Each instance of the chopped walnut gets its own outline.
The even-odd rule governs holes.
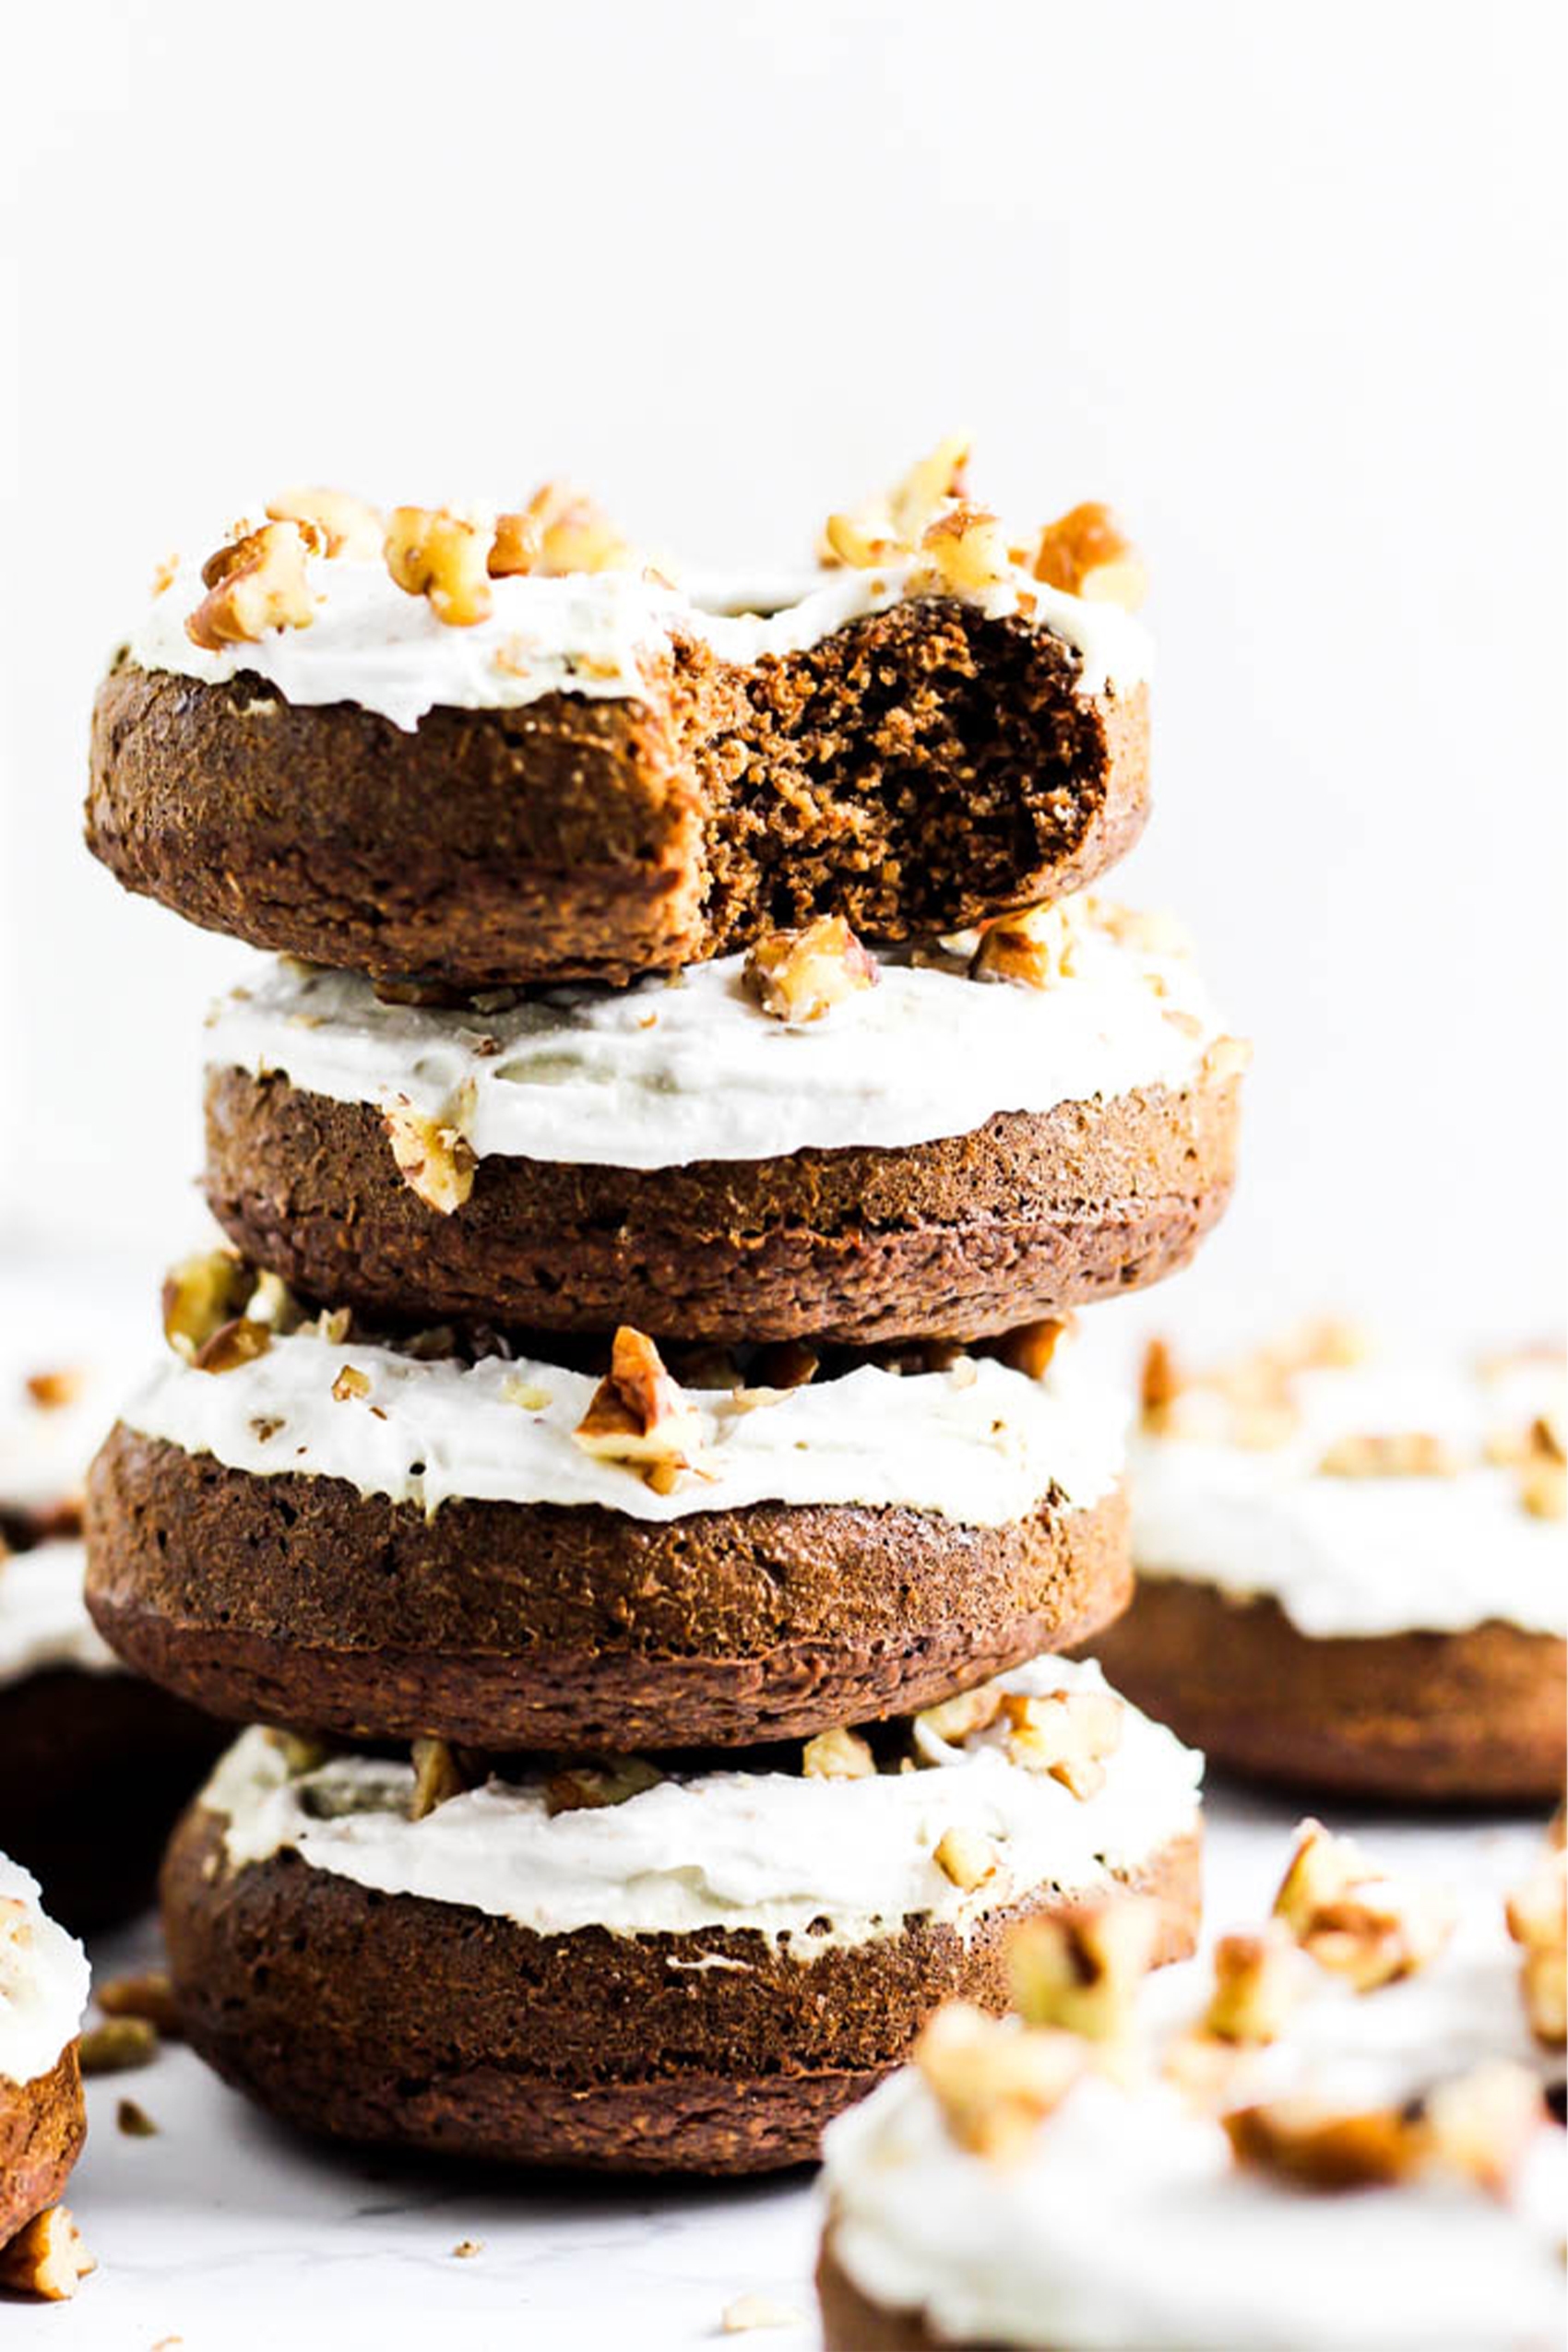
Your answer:
[[[1157,1336],[1146,1344],[1140,1374],[1140,1410],[1143,1426],[1151,1431],[1159,1431],[1170,1408],[1182,1390],[1170,1343]]]
[[[546,1811],[552,1816],[567,1811],[600,1809],[618,1805],[660,1784],[665,1776],[646,1759],[634,1755],[565,1766],[552,1775],[545,1784]]]
[[[1297,1847],[1276,1898],[1275,1914],[1284,1919],[1302,1948],[1320,1966],[1347,1978],[1359,1992],[1370,1991],[1420,1971],[1442,1952],[1454,1930],[1453,1903],[1438,1891],[1398,1885],[1370,1867],[1350,1840],[1334,1837],[1314,1821],[1302,1824]]]
[[[852,1779],[875,1776],[876,1766],[872,1749],[861,1736],[846,1728],[836,1728],[817,1735],[803,1745],[801,1766],[804,1777],[828,1779]]]
[[[1527,1462],[1521,1467],[1518,1491],[1521,1505],[1532,1516],[1545,1520],[1559,1521],[1568,1515],[1568,1477],[1562,1463],[1544,1457],[1538,1457]]]
[[[1007,535],[994,514],[960,503],[942,512],[929,523],[920,539],[920,552],[930,559],[940,586],[956,592],[973,592],[1005,581],[1011,566]]]
[[[445,508],[430,509],[400,505],[389,517],[383,550],[387,569],[395,584],[411,595],[424,596],[438,619],[448,626],[472,626],[489,617],[493,602],[488,569],[492,535],[488,530]]]
[[[970,436],[961,434],[945,437],[930,455],[915,463],[893,493],[888,503],[893,527],[905,546],[914,546],[949,503],[963,499],[967,467],[970,453]]]
[[[1400,2109],[1340,2112],[1305,2097],[1245,2107],[1220,2119],[1238,2163],[1308,2189],[1332,2191],[1391,2183],[1410,2177],[1416,2167],[1410,2131]]]
[[[407,1813],[410,1822],[418,1822],[452,1799],[463,1793],[468,1784],[450,1745],[440,1738],[416,1738],[410,1745],[414,1778]]]
[[[1055,1691],[1045,1694],[1004,1693],[1003,1705],[1010,1726],[1007,1745],[1010,1761],[1030,1770],[1046,1773],[1081,1801],[1096,1796],[1106,1783],[1105,1759],[1119,1746],[1123,1728],[1123,1703],[1111,1693],[1090,1691]]]
[[[1147,595],[1147,576],[1144,564],[1107,505],[1096,501],[1078,505],[1043,529],[1032,564],[1033,576],[1059,590],[1093,600],[1114,602],[1129,612],[1137,610]]]
[[[214,1251],[190,1256],[172,1268],[163,1284],[161,1301],[163,1333],[170,1346],[188,1361],[194,1361],[198,1350],[219,1329],[242,1312],[254,1288],[254,1278],[240,1258],[230,1251]]]
[[[57,2204],[33,2218],[0,2250],[0,2287],[53,2302],[74,2297],[80,2281],[96,2268],[67,2207]]]
[[[877,983],[877,966],[841,916],[822,916],[801,930],[770,932],[751,947],[743,969],[744,985],[765,1013],[788,1023],[800,1024],[819,1019],[843,1002]]]
[[[1222,1033],[1214,1039],[1206,1049],[1201,1064],[1201,1075],[1206,1082],[1217,1086],[1224,1084],[1244,1073],[1250,1066],[1253,1058],[1253,1051],[1251,1040]]]
[[[152,2119],[137,2101],[123,2097],[116,2104],[116,2127],[123,2135],[140,2138],[158,2136],[159,2128]]]
[[[415,1111],[408,1098],[400,1095],[383,1111],[383,1122],[397,1165],[410,1189],[438,1215],[449,1216],[465,1204],[471,1194],[477,1161],[464,1129],[472,1113],[475,1083],[470,1079],[457,1089],[442,1113],[432,1119]]]
[[[1562,2047],[1568,2040],[1568,1854],[1558,1845],[1549,1849],[1525,1883],[1511,1895],[1505,1907],[1509,1933],[1522,1948],[1521,1985],[1531,2032],[1548,2047]]]
[[[329,559],[374,561],[382,553],[386,521],[377,508],[349,493],[322,487],[301,487],[284,493],[267,503],[266,513],[270,519],[309,526],[320,534],[323,553]]]
[[[140,2015],[123,2014],[110,2017],[82,2033],[79,2043],[79,2063],[85,2077],[140,2069],[151,2063],[159,2054],[160,2039],[155,2023]]]
[[[170,1977],[165,1970],[154,1969],[113,1977],[95,1987],[95,1997],[106,2018],[135,2018],[151,2025],[165,2038],[179,2037],[181,2030],[180,2012]]]
[[[1463,1465],[1448,1443],[1427,1431],[1353,1434],[1338,1439],[1327,1448],[1318,1465],[1319,1475],[1343,1478],[1455,1477]]]
[[[636,554],[595,502],[555,481],[543,485],[523,509],[498,515],[487,564],[492,577],[536,574],[550,576],[631,568],[638,562]]]
[[[331,1394],[335,1401],[344,1402],[365,1397],[371,1393],[372,1384],[370,1376],[360,1368],[352,1365],[343,1365],[332,1382]]]
[[[257,1359],[270,1348],[273,1336],[270,1326],[247,1316],[237,1317],[223,1324],[204,1342],[191,1360],[194,1370],[213,1374],[227,1372]]]
[[[220,550],[202,569],[208,593],[185,621],[185,633],[194,644],[206,650],[220,651],[230,644],[259,641],[268,631],[308,626],[315,619],[315,604],[306,573],[307,539],[297,523],[275,520]]]
[[[1507,2192],[1528,2144],[1546,2117],[1539,2082],[1526,2068],[1506,2061],[1492,2061],[1436,2085],[1421,2102],[1414,2122],[1424,2143],[1422,2153],[1428,2165],[1468,2178],[1491,2195],[1503,2196]]]
[[[990,1681],[920,1711],[914,1718],[916,1729],[943,1743],[955,1744],[992,1725],[1002,1715],[1005,1694],[1000,1683]]]
[[[1045,1318],[1016,1327],[986,1344],[984,1350],[1013,1370],[1033,1379],[1044,1378],[1063,1336],[1073,1327],[1071,1317]]]
[[[723,2309],[720,2324],[723,2334],[735,2334],[755,2330],[795,2326],[801,2323],[803,2316],[799,2310],[762,2295],[748,2293],[734,2299]]]
[[[655,1491],[670,1492],[681,1472],[690,1469],[701,1445],[701,1420],[670,1375],[653,1341],[632,1326],[619,1327],[612,1342],[611,1371],[596,1390],[584,1419],[573,1432],[576,1442],[592,1456],[638,1467]]]
[[[912,2062],[936,2099],[950,2135],[964,2148],[1003,2163],[1024,2152],[1040,2121],[1053,2113],[1086,2069],[1086,2046],[1078,2037],[996,2020],[968,2002],[953,2002],[939,2009],[921,2032],[912,2050]]]
[[[1305,1992],[1301,1956],[1287,1926],[1277,1920],[1258,1934],[1229,1934],[1217,1940],[1214,1955],[1215,1984],[1203,2025],[1208,2035],[1229,2043],[1253,2045],[1273,2043]]]
[[[977,980],[1010,982],[1045,991],[1075,974],[1080,940],[1079,924],[1070,901],[1060,901],[1003,916],[985,927],[969,965],[969,975]]]
[[[1161,909],[1134,908],[1093,895],[1086,895],[1081,903],[1088,920],[1121,945],[1140,956],[1174,960],[1191,959],[1194,952],[1191,935],[1175,916]]]
[[[73,1368],[41,1372],[28,1376],[25,1384],[28,1394],[34,1405],[44,1410],[61,1409],[77,1401],[84,1391],[86,1376],[80,1369]]]
[[[825,528],[825,546],[827,559],[853,569],[874,569],[896,562],[909,552],[907,544],[898,535],[889,517],[880,517],[873,510],[857,513],[837,513],[830,515]]]
[[[790,1340],[767,1345],[758,1350],[750,1368],[750,1377],[744,1385],[783,1392],[811,1384],[820,1367],[820,1356],[802,1341]]]
[[[552,1401],[552,1392],[516,1374],[507,1374],[502,1379],[501,1391],[503,1398],[527,1411],[537,1413],[545,1411]]]
[[[1061,1918],[1042,1918],[1024,1923],[1008,1939],[1007,1956],[1014,2007],[1030,2025],[1056,2027],[1097,2042],[1122,2040],[1131,2024],[1138,1989],[1152,1965],[1161,1931],[1160,1906],[1152,1901],[1128,1895],[1090,1906]]]
[[[985,1835],[956,1823],[945,1831],[933,1848],[932,1859],[952,1883],[964,1892],[971,1892],[996,1876],[1001,1861],[996,1843]]]

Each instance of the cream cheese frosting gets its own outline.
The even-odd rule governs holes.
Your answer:
[[[1521,1507],[1517,1471],[1484,1459],[1488,1439],[1562,1404],[1563,1371],[1549,1358],[1521,1360],[1491,1379],[1460,1363],[1384,1355],[1358,1364],[1301,1371],[1290,1383],[1297,1421],[1278,1444],[1250,1447],[1208,1438],[1136,1433],[1129,1449],[1134,1559],[1140,1575],[1208,1584],[1234,1596],[1272,1598],[1301,1633],[1314,1638],[1385,1636],[1408,1631],[1459,1632],[1496,1620],[1547,1636],[1568,1633],[1568,1530]],[[1318,1465],[1336,1441],[1411,1432],[1431,1434],[1450,1448],[1462,1466],[1455,1476],[1343,1477],[1321,1474]]]
[[[753,1929],[805,1960],[819,1949],[895,1934],[914,1916],[968,1929],[987,1907],[1040,1888],[1100,1889],[1196,1828],[1202,1758],[1129,1705],[1102,1790],[1087,1800],[1008,1759],[1001,1731],[979,1732],[961,1744],[921,1740],[929,1768],[836,1781],[760,1770],[720,1770],[668,1779],[614,1806],[548,1812],[542,1779],[491,1782],[448,1800],[416,1823],[405,1818],[413,1776],[407,1764],[346,1754],[291,1779],[280,1746],[263,1731],[247,1731],[221,1762],[200,1802],[224,1818],[226,1856],[236,1869],[288,1849],[318,1869],[376,1890],[468,1907],[547,1935],[599,1925],[619,1934]],[[956,1825],[995,1840],[1007,1895],[993,1882],[966,1893],[932,1859],[937,1843]],[[1042,1659],[1001,1678],[1004,1689],[1033,1693],[1105,1688],[1097,1666]]]
[[[861,2292],[887,2309],[923,2311],[943,2339],[1087,2352],[1321,2352],[1329,2346],[1405,2352],[1491,2352],[1559,2341],[1562,2322],[1562,2215],[1568,2173],[1561,2131],[1543,2121],[1510,2204],[1431,2178],[1393,2187],[1307,2195],[1233,2166],[1223,2131],[1156,2080],[1085,2079],[1012,2167],[987,2161],[958,2147],[920,2073],[907,2069],[826,2131],[825,2196],[837,2261]],[[1277,2097],[1300,2087],[1348,2106],[1394,2104],[1486,2059],[1544,2062],[1528,2037],[1517,1988],[1518,1952],[1505,1935],[1500,1898],[1471,1890],[1449,1950],[1422,1973],[1366,1996],[1327,1981],[1294,2013],[1247,2096]],[[1170,2020],[1193,2000],[1190,1970],[1177,1969],[1145,1989],[1145,2006]]]
[[[760,1159],[812,1148],[909,1146],[973,1131],[999,1112],[1045,1113],[1061,1103],[1194,1084],[1218,1026],[1209,996],[1186,956],[1119,939],[1088,903],[1075,929],[1072,971],[1046,989],[970,980],[960,958],[914,963],[907,955],[878,955],[878,980],[814,1022],[790,1026],[766,1014],[744,987],[739,955],[618,991],[564,988],[498,1013],[435,1011],[380,1002],[365,979],[281,961],[219,1000],[208,1019],[207,1068],[282,1075],[301,1091],[383,1110],[401,1096],[422,1115],[458,1123],[476,1153],[646,1170],[696,1162]]]
[[[77,1540],[52,1540],[0,1559],[0,1691],[35,1672],[62,1666],[92,1672],[117,1670],[118,1661],[89,1619],[83,1596],[85,1548]]]
[[[1087,1509],[1111,1491],[1122,1472],[1125,1414],[1121,1398],[1088,1375],[1067,1340],[1038,1381],[990,1359],[962,1360],[947,1372],[904,1375],[873,1365],[767,1396],[751,1408],[727,1392],[686,1391],[702,1432],[695,1468],[667,1495],[653,1491],[634,1467],[592,1456],[573,1440],[598,1384],[590,1376],[536,1360],[420,1360],[371,1343],[336,1343],[304,1331],[276,1338],[264,1355],[221,1373],[201,1372],[172,1354],[122,1412],[131,1429],[256,1476],[303,1472],[344,1479],[362,1492],[434,1510],[453,1497],[523,1504],[596,1505],[649,1522],[760,1503],[902,1505],[979,1526],[1001,1526],[1033,1514],[1053,1491],[1061,1509]],[[366,1377],[365,1394],[339,1397],[334,1386],[347,1366]]]
[[[39,1883],[27,1870],[0,1855],[0,2078],[27,2085],[50,2072],[79,2029],[89,1993],[89,1966],[81,1944],[43,1912]]]
[[[723,661],[742,665],[809,648],[837,629],[913,596],[922,567],[910,558],[878,569],[818,572],[770,584],[766,612],[743,610],[754,584],[742,577],[695,581],[688,593],[654,574],[634,570],[494,579],[489,617],[469,627],[439,621],[425,600],[398,588],[382,561],[310,556],[305,566],[317,608],[312,624],[212,652],[196,647],[184,624],[205,595],[198,564],[181,564],[128,640],[128,656],[140,668],[220,683],[244,673],[260,676],[293,705],[356,704],[410,731],[434,707],[495,710],[523,707],[552,692],[624,700],[647,695],[648,669],[680,638],[700,640]],[[992,619],[1028,613],[1030,625],[1064,639],[1081,657],[1079,691],[1128,690],[1148,677],[1152,654],[1145,628],[1115,604],[1075,598],[1021,573],[962,597]]]

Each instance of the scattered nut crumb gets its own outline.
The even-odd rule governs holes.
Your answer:
[[[721,2321],[723,2332],[731,2334],[795,2325],[802,2322],[803,2315],[799,2310],[759,2294],[750,2293],[737,2298],[725,2307]]]
[[[1026,2150],[1039,2123],[1054,2111],[1085,2070],[1087,2047],[1079,2037],[995,2019],[972,2004],[961,2001],[947,2003],[928,2022],[915,2042],[910,2059],[937,2100],[949,2132],[961,2146],[1003,2163]]]
[[[671,1378],[653,1340],[631,1326],[621,1325],[612,1341],[611,1372],[600,1383],[573,1436],[579,1446],[596,1457],[638,1468],[655,1491],[670,1492],[682,1472],[691,1468],[701,1446],[701,1419]]]
[[[952,1883],[964,1892],[970,1892],[996,1876],[1001,1859],[994,1841],[980,1833],[956,1823],[946,1830],[933,1849],[932,1859]]]
[[[1041,1379],[1050,1367],[1061,1339],[1072,1326],[1071,1317],[1044,1318],[1016,1327],[986,1344],[986,1352],[1014,1370],[1031,1379]]]
[[[1115,602],[1129,612],[1138,610],[1147,595],[1146,568],[1106,505],[1086,501],[1044,528],[1032,564],[1034,577],[1062,591],[1094,600]]]
[[[1561,2048],[1568,2041],[1568,1856],[1560,1844],[1550,1846],[1525,1883],[1510,1896],[1505,1909],[1509,1933],[1522,1948],[1521,1988],[1531,2031],[1543,2045]]]
[[[206,1340],[191,1359],[194,1370],[211,1374],[223,1374],[260,1357],[271,1347],[273,1335],[270,1326],[245,1314],[223,1324]]]
[[[1122,1701],[1110,1692],[1060,1691],[1042,1694],[1004,1693],[1003,1705],[1010,1726],[1007,1746],[1010,1760],[1030,1770],[1044,1772],[1082,1801],[1096,1796],[1107,1781],[1105,1760],[1120,1745],[1125,1716]]]
[[[160,2038],[157,2027],[148,2017],[128,2013],[110,2016],[103,2022],[87,2029],[80,2037],[79,2060],[84,2077],[139,2069],[151,2063],[159,2053]]]
[[[112,1977],[95,1988],[95,1999],[105,2016],[113,2019],[129,2018],[147,2022],[164,2038],[177,2038],[181,2031],[179,2011],[169,1973],[157,1969]]]
[[[484,2241],[476,2239],[465,2238],[457,2242],[452,2249],[452,2253],[455,2258],[463,2260],[473,2259],[484,2251]]]
[[[568,1765],[552,1776],[545,1785],[546,1811],[551,1817],[561,1812],[601,1808],[617,1805],[660,1784],[665,1775],[645,1758],[630,1755],[600,1760],[597,1764]]]
[[[827,1779],[849,1779],[873,1776],[877,1769],[871,1746],[861,1735],[844,1727],[826,1730],[804,1743],[802,1758],[802,1776]]]
[[[920,1711],[914,1718],[917,1728],[944,1743],[958,1743],[975,1732],[988,1728],[1002,1715],[1005,1694],[999,1681],[988,1681]]]
[[[1151,1899],[1127,1895],[1090,1906],[1062,1918],[1044,1917],[1024,1922],[1007,1939],[1007,1963],[1015,2009],[1030,2025],[1054,2027],[1094,2041],[1121,2040],[1130,2025],[1137,1990],[1154,1961],[1163,1925],[1160,1905]]]
[[[762,938],[749,950],[743,968],[743,984],[766,1014],[792,1025],[817,1020],[851,996],[877,984],[877,965],[841,916],[823,916],[800,930],[774,932]]]
[[[1455,1477],[1462,1467],[1455,1453],[1443,1439],[1427,1431],[1353,1434],[1337,1440],[1327,1448],[1318,1465],[1319,1475],[1342,1478]]]
[[[28,1394],[35,1405],[45,1410],[58,1409],[76,1402],[84,1391],[86,1375],[78,1367],[41,1372],[28,1376],[25,1384]]]
[[[1080,914],[1071,900],[1060,900],[998,918],[985,926],[968,966],[970,977],[979,980],[1013,983],[1044,991],[1075,975],[1082,940]]]
[[[347,1364],[339,1369],[332,1384],[331,1393],[334,1399],[340,1402],[362,1398],[371,1394],[372,1383],[370,1376],[358,1367]]]
[[[80,2280],[96,2269],[96,2261],[88,2251],[67,2206],[54,2205],[34,2218],[0,2251],[0,2287],[51,2301],[65,2300],[75,2295]]]
[[[158,2135],[159,2128],[138,2103],[128,2097],[122,2097],[116,2105],[116,2125],[121,2133],[127,2136],[144,2138]]]
[[[463,1792],[468,1786],[450,1744],[437,1738],[418,1738],[410,1743],[414,1779],[407,1814],[411,1823],[423,1819],[442,1804]]]
[[[1230,2044],[1265,2045],[1275,2040],[1307,1990],[1301,1954],[1287,1924],[1277,1918],[1257,1934],[1234,1933],[1219,1937],[1214,1949],[1214,1988],[1204,2021],[1205,2033]]]
[[[465,1131],[473,1108],[475,1087],[471,1078],[459,1087],[442,1112],[433,1119],[416,1111],[407,1097],[400,1095],[383,1111],[383,1122],[397,1165],[407,1184],[425,1205],[442,1216],[451,1215],[467,1202],[472,1191],[477,1160]]]

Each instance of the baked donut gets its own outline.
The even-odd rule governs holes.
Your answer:
[[[57,2203],[85,2140],[86,2125],[78,2057],[79,2031],[89,1989],[87,1958],[79,1944],[43,1911],[38,1882],[20,1866],[0,1854],[0,2251],[39,2215]]]
[[[999,2005],[1008,1923],[1139,1891],[1158,1909],[1157,1960],[1191,1950],[1197,1915],[1198,1758],[1109,1694],[1094,1669],[1044,1661],[1009,1675],[967,1736],[939,1715],[870,1744],[840,1730],[805,1752],[659,1775],[623,1758],[595,1772],[522,1765],[447,1796],[416,1820],[418,1776],[408,1764],[362,1756],[297,1757],[275,1734],[246,1732],[174,1837],[164,1878],[164,1927],[185,2034],[226,2078],[291,2121],[313,2131],[464,2156],[644,2171],[761,2171],[810,2157],[822,2123],[897,2063],[926,2014],[950,1991]],[[1121,1734],[1082,1795],[1016,1758],[1031,1703],[1051,1712],[1068,1698],[1096,1716],[1111,1709]]]

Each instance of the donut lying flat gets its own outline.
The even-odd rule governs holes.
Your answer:
[[[731,617],[633,573],[496,580],[491,617],[473,629],[449,626],[394,584],[382,562],[311,558],[316,612],[310,625],[206,653],[184,632],[203,587],[190,572],[168,585],[99,691],[93,722],[88,844],[124,884],[207,927],[339,968],[435,979],[459,989],[671,968],[742,946],[764,930],[837,912],[870,938],[905,939],[1063,894],[1104,872],[1137,839],[1147,809],[1146,645],[1125,613],[1018,578],[960,598],[915,592],[909,564],[798,585],[772,615]]]
[[[1390,2352],[1445,2352],[1554,2343],[1562,2332],[1564,2137],[1540,2094],[1553,2066],[1528,2032],[1499,1887],[1468,1883],[1452,1942],[1417,1973],[1361,1993],[1289,1950],[1294,1994],[1268,2047],[1200,2038],[1206,1993],[1182,1968],[1145,1988],[1143,2030],[1104,2073],[1091,2055],[1053,2108],[990,2150],[917,2060],[828,2131],[825,2149],[826,2223],[818,2276],[826,2352],[1100,2352],[1134,2345],[1142,2352],[1323,2352],[1327,2346],[1379,2346]],[[999,2090],[1010,2053],[1006,2030],[979,2029]],[[1178,2019],[1204,2069],[1169,2080]]]
[[[1138,1698],[1228,1765],[1268,1779],[1404,1799],[1491,1802],[1549,1800],[1562,1790],[1568,1621],[1568,1541],[1562,1522],[1562,1359],[1526,1354],[1480,1369],[1372,1355],[1352,1363],[1293,1360],[1287,1342],[1270,1376],[1264,1358],[1179,1390],[1147,1412],[1132,1460],[1137,1598],[1102,1645],[1109,1669]]]
[[[173,1356],[129,1407],[95,1464],[89,1494],[89,1606],[99,1628],[128,1664],[216,1714],[354,1736],[437,1735],[493,1749],[744,1744],[909,1710],[1046,1649],[1085,1639],[1124,1606],[1127,1590],[1121,1401],[1096,1387],[1066,1338],[1038,1380],[990,1358],[906,1376],[872,1363],[787,1390],[689,1390],[691,1467],[659,1492],[634,1461],[596,1457],[575,1436],[596,1393],[591,1374],[502,1356],[430,1360],[305,1327],[226,1372],[203,1372]]]
[[[969,978],[963,956],[878,958],[876,983],[799,1026],[771,1016],[750,992],[738,956],[614,995],[573,990],[487,1015],[380,1003],[362,979],[283,966],[216,1005],[207,1036],[208,1200],[240,1249],[315,1297],[414,1317],[507,1320],[534,1329],[598,1330],[625,1320],[664,1337],[731,1342],[815,1336],[856,1344],[927,1333],[971,1338],[1158,1279],[1184,1262],[1224,1208],[1233,1184],[1240,1084],[1234,1052],[1186,956],[1140,940],[1123,910],[1074,901],[1072,967],[1040,988]],[[472,1180],[444,1189],[406,1139],[411,1121],[440,1130]]]
[[[1000,2003],[1004,1931],[1013,1919],[1139,1889],[1162,1907],[1158,1959],[1191,1950],[1197,1910],[1197,1759],[1133,1711],[1127,1709],[1099,1793],[1085,1797],[1010,1760],[999,1728],[914,1746],[921,1768],[903,1773],[891,1752],[869,1777],[823,1780],[773,1765],[676,1776],[613,1802],[554,1811],[539,1772],[478,1786],[410,1822],[413,1773],[401,1764],[339,1756],[298,1778],[265,1733],[246,1733],[176,1835],[164,1875],[164,1928],[186,2034],[220,2073],[280,2115],[314,2132],[467,2156],[645,2171],[761,2171],[811,2156],[821,2124],[897,2063],[924,2016],[949,1990]],[[983,1840],[996,1875],[966,1890],[934,1857],[946,1833],[963,1826]],[[1012,1692],[1103,1691],[1094,1669],[1043,1663],[1005,1679]]]
[[[88,1616],[84,1596],[85,1553],[80,1538],[80,1485],[90,1453],[110,1420],[109,1384],[87,1378],[80,1393],[53,1399],[64,1376],[34,1375],[37,1396],[21,1381],[0,1410],[0,1847],[41,1879],[53,1915],[78,1933],[113,1924],[143,1907],[151,1895],[163,1838],[221,1743],[219,1727],[179,1700],[126,1675]]]
[[[58,2201],[85,2140],[86,2127],[77,2050],[80,2024],[88,1995],[89,1967],[80,1945],[43,1912],[38,1883],[25,1870],[0,1855],[0,2249],[32,2219]]]

